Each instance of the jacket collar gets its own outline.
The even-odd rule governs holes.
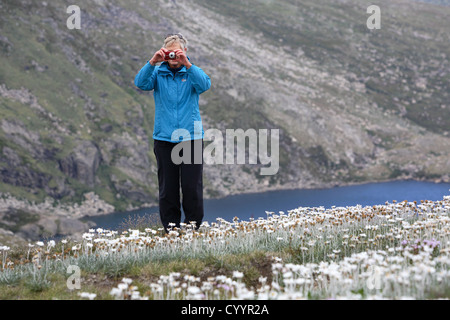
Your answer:
[[[165,61],[161,63],[159,67],[159,72],[167,73],[168,74],[172,74],[172,70],[171,72],[168,65],[169,64]],[[186,66],[184,66],[176,73],[186,73],[187,71]],[[189,61],[191,60],[189,59],[191,58],[187,57]]]

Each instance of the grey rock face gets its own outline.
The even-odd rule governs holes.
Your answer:
[[[59,167],[62,172],[67,175],[71,177],[75,178],[89,186],[93,188],[95,181],[95,174],[99,166],[101,160],[101,156],[100,152],[97,147],[93,142],[89,141],[82,141],[73,151],[69,156],[59,161]]]

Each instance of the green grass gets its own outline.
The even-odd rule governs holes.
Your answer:
[[[110,290],[120,282],[124,277],[133,279],[133,283],[138,285],[141,294],[150,295],[149,283],[158,281],[160,275],[166,275],[170,272],[179,272],[183,275],[192,275],[201,278],[204,282],[209,277],[220,275],[230,276],[234,270],[242,270],[245,275],[243,280],[246,285],[258,287],[258,277],[262,276],[271,278],[271,255],[280,256],[281,252],[270,252],[256,251],[248,254],[225,255],[220,257],[208,256],[203,258],[185,259],[171,259],[154,261],[150,263],[129,265],[118,265],[95,272],[82,270],[81,277],[81,289],[68,290],[67,285],[67,280],[70,275],[63,272],[49,273],[46,278],[47,282],[43,280],[35,281],[29,277],[15,280],[10,283],[0,283],[0,300],[7,300],[50,300],[54,299],[67,300],[79,300],[78,292],[88,292],[97,294],[97,299],[113,299],[109,294]]]

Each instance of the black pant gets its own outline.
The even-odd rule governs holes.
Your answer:
[[[203,168],[203,140],[199,141],[193,140],[175,143],[159,140],[154,140],[154,152],[156,157],[158,170],[159,196],[159,207],[161,220],[166,232],[172,228],[172,224],[179,228],[181,219],[180,194],[180,182],[182,193],[182,204],[185,217],[184,222],[188,224],[194,220],[196,224],[196,230],[200,227],[204,215],[203,202],[203,182],[202,178]],[[171,157],[172,149],[179,143],[191,148],[191,160],[190,164],[185,163],[175,164]],[[183,152],[179,154],[182,156]]]

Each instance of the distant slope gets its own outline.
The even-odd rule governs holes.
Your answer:
[[[403,0],[378,2],[382,12],[382,30],[368,30],[366,26],[368,1],[294,0],[213,1],[209,0],[177,1],[98,0],[77,2],[82,11],[82,30],[66,29],[66,4],[51,1],[3,0],[0,9],[0,192],[9,192],[16,196],[38,201],[50,196],[65,202],[82,201],[84,192],[93,191],[120,210],[157,200],[156,166],[152,148],[152,138],[154,106],[152,94],[135,88],[133,81],[135,74],[159,47],[166,32],[180,31],[190,40],[189,57],[212,77],[212,89],[201,96],[201,110],[205,128],[280,129],[280,170],[276,176],[259,176],[259,165],[205,165],[205,190],[207,196],[221,196],[233,193],[282,188],[309,187],[401,178],[449,180],[450,127],[449,22],[450,8]]]
[[[427,3],[435,4],[440,5],[450,6],[450,1],[448,0],[414,0],[417,1]]]

